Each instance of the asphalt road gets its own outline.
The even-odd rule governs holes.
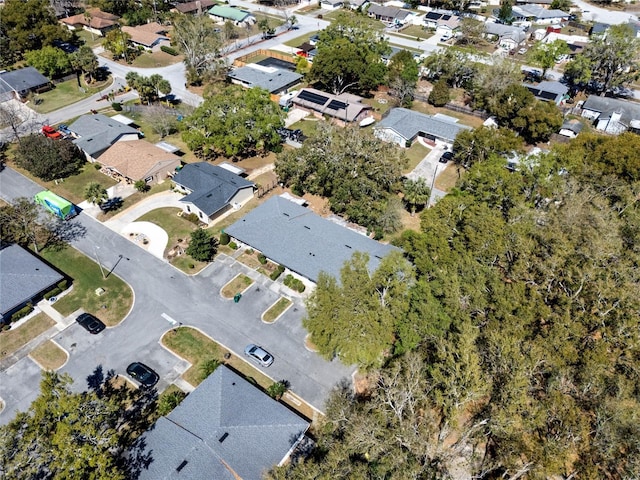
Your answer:
[[[185,364],[161,346],[158,340],[173,326],[173,322],[196,327],[241,356],[247,343],[259,343],[274,355],[275,361],[271,367],[261,370],[275,381],[285,379],[291,383],[291,390],[321,411],[328,394],[335,384],[353,373],[354,368],[344,366],[337,361],[327,362],[304,347],[305,331],[301,323],[304,307],[300,299],[294,299],[294,305],[278,321],[270,325],[261,322],[260,315],[279,298],[278,285],[227,257],[217,260],[197,276],[187,276],[84,213],[70,221],[85,232],[70,243],[90,258],[95,258],[97,251],[104,268],[125,280],[133,289],[135,296],[134,306],[125,320],[118,326],[92,336],[74,324],[56,336],[55,340],[70,353],[69,361],[59,372],[71,374],[75,381],[73,388],[80,390],[87,388],[85,380],[97,366],[123,374],[131,361],[142,361],[155,369],[161,375],[160,390],[172,382],[184,370]],[[27,357],[0,373],[0,395],[8,405],[0,415],[0,423],[7,423],[14,415],[16,410],[25,410],[38,393],[39,370],[33,368],[33,362]],[[37,193],[43,188],[7,167],[0,175],[0,197],[9,202],[18,197]],[[255,276],[256,281],[237,304],[220,296],[221,287],[240,272]]]

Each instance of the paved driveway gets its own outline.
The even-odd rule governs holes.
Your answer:
[[[294,298],[294,305],[274,324],[266,324],[260,321],[261,314],[279,297],[278,284],[223,255],[197,276],[187,276],[83,213],[71,221],[85,232],[71,242],[74,247],[93,259],[94,246],[100,247],[100,259],[105,268],[127,281],[135,292],[135,302],[131,312],[119,326],[91,338],[76,326],[71,326],[55,338],[70,351],[69,362],[60,370],[73,375],[75,390],[85,389],[85,378],[100,364],[104,370],[113,369],[122,374],[129,362],[137,360],[147,363],[162,376],[161,387],[172,381],[184,367],[184,363],[169,353],[158,343],[162,335],[176,322],[197,327],[233,351],[241,355],[247,343],[260,343],[275,356],[275,363],[262,371],[275,380],[285,379],[291,382],[291,390],[322,411],[329,392],[338,381],[351,375],[354,370],[335,361],[328,362],[304,348],[305,331],[301,323],[305,307],[300,299]],[[0,416],[0,423],[9,422],[16,408],[25,409],[38,393],[37,375],[15,375],[15,370],[22,371],[22,362],[13,367],[0,373],[0,396],[6,400],[7,408]],[[42,188],[7,167],[0,175],[0,197],[9,201],[28,192],[36,192]],[[257,279],[238,304],[219,296],[222,286],[241,271]]]
[[[444,146],[438,145],[431,150],[419,164],[415,167],[413,171],[405,176],[410,179],[424,178],[431,189],[433,187],[431,199],[431,206],[440,198],[446,195],[446,192],[436,189],[434,186],[434,176],[436,177],[446,168],[446,164],[440,163],[439,160],[444,151]]]

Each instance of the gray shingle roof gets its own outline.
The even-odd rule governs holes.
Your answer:
[[[540,6],[528,4],[529,5],[513,6],[512,10],[514,14],[519,14],[527,18],[531,18],[531,17],[542,20],[543,19],[564,18],[568,18],[569,13],[556,9],[546,9]]]
[[[63,276],[45,263],[18,245],[10,245],[0,250],[0,314],[4,315],[62,280]]]
[[[177,184],[192,192],[179,201],[193,204],[206,214],[210,216],[224,208],[237,192],[241,189],[255,186],[253,183],[221,167],[204,162],[199,162],[185,165],[174,177],[173,181]]]
[[[496,23],[494,22],[485,22],[485,33],[498,36],[501,38],[508,38],[513,40],[519,43],[525,40],[526,35],[523,29],[514,26]]]
[[[620,121],[627,126],[633,120],[640,120],[640,104],[624,100],[608,97],[602,97],[595,95],[590,95],[582,106],[583,110],[591,110],[600,113],[599,119],[603,119],[610,118],[612,114],[617,113],[621,114]]]
[[[542,81],[538,85],[522,84],[537,98],[544,101],[554,101],[557,105],[569,91],[568,86],[556,81]]]
[[[389,113],[375,128],[377,131],[388,128],[396,132],[407,140],[413,139],[420,133],[431,135],[450,142],[453,142],[460,131],[470,129],[470,127],[465,126],[435,118],[431,116],[404,108],[392,108]]]
[[[281,197],[274,196],[225,230],[228,234],[260,251],[267,257],[285,266],[291,270],[315,282],[317,281],[319,273],[323,271],[339,279],[342,266],[357,251],[369,254],[369,270],[374,271],[382,258],[397,248],[390,245],[385,245],[316,215],[313,211]]]
[[[14,90],[18,92],[35,88],[45,85],[49,83],[49,79],[32,67],[27,67],[21,69],[0,73],[0,79],[1,79]]]
[[[76,145],[88,154],[92,156],[108,148],[116,142],[122,135],[129,134],[136,134],[139,132],[132,127],[123,124],[107,116],[100,114],[83,115],[70,125],[69,129],[80,138],[73,140]]]
[[[221,366],[184,399],[182,403],[165,418],[161,418],[151,430],[144,434],[147,449],[153,460],[148,469],[143,471],[138,480],[198,479],[233,480],[230,470],[245,480],[259,479],[265,471],[280,463],[308,427],[309,423],[262,392],[225,366]],[[178,471],[177,469],[184,461],[188,462]]]
[[[270,67],[262,67],[251,64],[244,67],[238,68],[227,74],[229,78],[238,80],[246,84],[250,87],[259,87],[267,90],[271,93],[278,92],[296,84],[300,82],[302,75],[297,73],[281,69]]]

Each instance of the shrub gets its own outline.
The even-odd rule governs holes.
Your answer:
[[[435,83],[431,92],[429,95],[428,100],[429,103],[437,107],[441,107],[448,103],[450,99],[450,91],[449,87],[444,79],[440,79]]]
[[[43,295],[44,300],[48,300],[53,297],[56,296],[61,293],[61,290],[57,287],[56,287],[51,290]]]
[[[221,364],[221,362],[214,358],[209,358],[201,364],[200,369],[200,375],[202,380],[204,380],[216,370]]]
[[[160,47],[161,51],[162,51],[173,56],[177,56],[179,53],[177,50],[171,47],[163,45],[163,46]]]
[[[61,280],[57,285],[58,288],[62,291],[66,290],[68,287],[68,281],[66,280]]]
[[[190,213],[186,215],[184,215],[181,217],[197,225],[201,222],[200,221],[198,217],[195,213]]]
[[[236,250],[238,249],[238,245],[235,242],[231,241],[228,245],[231,249]]]
[[[277,269],[273,272],[271,273],[270,278],[270,279],[274,281],[277,280],[284,271],[284,267],[282,265],[278,265]]]
[[[33,305],[30,303],[24,307],[16,312],[12,315],[10,321],[13,322],[25,317],[30,314],[33,310],[34,309]]]
[[[136,190],[142,193],[146,192],[150,190],[150,186],[143,180],[139,180],[135,182],[134,187]]]
[[[250,248],[245,252],[249,255],[252,255],[254,252],[254,250]]]
[[[305,290],[305,286],[303,282],[289,274],[285,278],[283,283],[288,287],[301,293]]]
[[[222,232],[220,235],[220,238],[219,243],[222,245],[228,245],[230,241],[230,237],[226,232]]]
[[[259,262],[263,265],[265,265],[267,263],[267,259],[263,254],[259,254],[258,257]]]
[[[282,397],[289,387],[290,383],[286,380],[281,380],[274,383],[269,387],[268,387],[266,391],[268,395],[277,400],[278,400]]]
[[[174,391],[169,393],[163,394],[160,397],[158,401],[157,413],[163,416],[167,415],[176,407],[177,407],[186,396],[185,392],[179,391]]]
[[[95,163],[93,164],[95,169],[98,170],[100,170],[102,167],[102,165],[98,163]]]
[[[122,111],[122,104],[121,106],[120,102],[112,102],[112,108],[116,111]]]

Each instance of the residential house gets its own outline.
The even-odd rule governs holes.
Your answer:
[[[367,11],[368,16],[381,21],[384,23],[394,25],[403,25],[409,22],[414,15],[413,12],[396,7],[379,5],[380,4],[371,3]]]
[[[168,28],[156,22],[151,22],[146,24],[140,25],[134,27],[124,26],[120,29],[124,32],[130,35],[129,41],[136,46],[141,46],[149,50],[159,50],[161,45],[169,46],[170,39],[167,35]]]
[[[264,393],[251,383],[224,365],[219,367],[165,417],[161,417],[142,437],[143,455],[151,461],[137,478],[143,480],[210,479],[221,480],[256,480],[273,467],[283,465],[304,437],[310,423]]]
[[[593,121],[596,129],[607,133],[618,134],[628,130],[640,133],[640,104],[620,99],[590,95],[582,106],[582,117],[587,118]]]
[[[55,288],[58,283],[64,280],[64,276],[27,250],[15,244],[11,244],[0,249],[0,323],[8,323],[12,315],[30,303],[35,305],[45,293]]]
[[[459,31],[461,21],[460,17],[455,15],[451,12],[447,11],[442,11],[434,10],[427,13],[424,17],[424,27],[436,30],[436,35],[451,38]]]
[[[371,109],[369,105],[362,103],[362,97],[347,93],[343,93],[339,95],[331,94],[311,88],[304,88],[291,100],[296,107],[310,112],[320,118],[325,115],[331,118],[339,124],[344,124],[359,121],[366,117]]]
[[[253,198],[255,184],[220,166],[216,166],[206,162],[198,162],[185,165],[173,178],[177,189],[188,194],[179,201],[184,205],[184,210],[187,214],[195,213],[202,222],[209,224],[226,212],[239,209]]]
[[[231,21],[237,26],[253,25],[256,21],[256,19],[250,12],[236,8],[217,4],[208,10],[208,13],[214,22],[222,24],[227,21]]]
[[[499,46],[506,50],[512,50],[518,48],[526,38],[526,34],[523,28],[515,26],[496,23],[494,22],[485,22],[485,36],[492,38],[496,38]]]
[[[161,183],[167,178],[172,176],[181,164],[180,157],[144,140],[134,140],[123,142],[117,142],[107,149],[100,157],[100,162],[111,177],[122,179],[129,183],[134,183],[139,180],[143,180],[150,185]]]
[[[569,90],[567,86],[557,81],[542,81],[538,85],[522,84],[538,99],[544,101],[551,101],[558,105],[568,98],[568,94]]]
[[[308,61],[313,62],[313,60],[317,54],[317,49],[315,45],[309,42],[305,42],[298,47],[297,46],[298,51],[296,53],[297,56],[303,57],[307,59]]]
[[[61,19],[60,22],[66,26],[70,30],[75,30],[84,29],[96,35],[103,36],[110,30],[117,27],[120,17],[106,12],[104,12],[97,8],[93,8],[85,10],[85,13],[82,13]]]
[[[380,243],[350,229],[319,216],[309,209],[285,198],[273,196],[226,229],[224,230],[238,242],[259,251],[268,258],[284,266],[289,271],[313,282],[317,282],[320,272],[325,272],[339,280],[341,267],[357,252],[369,254],[369,268],[372,273],[385,256],[398,249],[390,245]]]
[[[589,33],[590,36],[602,36],[607,32],[611,25],[603,23],[597,22],[595,22],[592,27]]]
[[[201,14],[209,9],[217,3],[213,0],[197,0],[193,1],[184,3],[179,3],[175,4],[174,10],[180,13],[185,14]]]
[[[344,7],[344,0],[321,0],[320,5],[321,9],[330,11],[337,10]]]
[[[360,9],[362,10],[366,8],[369,4],[369,0],[347,0],[346,4],[347,4],[350,9],[355,10]]]
[[[246,88],[260,87],[267,90],[272,94],[277,94],[286,93],[286,91],[301,82],[303,75],[294,72],[274,67],[260,65],[253,63],[230,71],[227,75],[232,83],[241,85]]]
[[[85,154],[89,162],[93,162],[99,159],[102,154],[110,147],[117,142],[122,141],[130,141],[139,139],[139,134],[137,130],[114,119],[101,114],[94,114],[92,115],[82,115],[68,127],[75,139],[73,141]]]
[[[514,21],[526,21],[538,24],[558,24],[568,20],[570,14],[561,10],[555,9],[549,9],[533,4],[528,4],[526,5],[512,6],[512,12]]]
[[[569,138],[575,138],[582,130],[584,126],[579,120],[575,119],[565,120],[558,134]]]
[[[27,67],[11,71],[4,71],[0,72],[0,102],[15,98],[22,100],[31,92],[39,93],[51,89],[51,84],[50,80],[39,72],[33,67]]]
[[[471,129],[466,126],[457,124],[453,118],[442,115],[432,116],[404,108],[392,108],[388,113],[374,128],[374,134],[383,141],[396,143],[402,147],[408,147],[419,137],[432,144],[440,143],[446,146],[451,146],[459,132]]]
[[[553,0],[516,0],[516,5],[534,5],[545,8],[549,8],[550,6],[553,2]]]

